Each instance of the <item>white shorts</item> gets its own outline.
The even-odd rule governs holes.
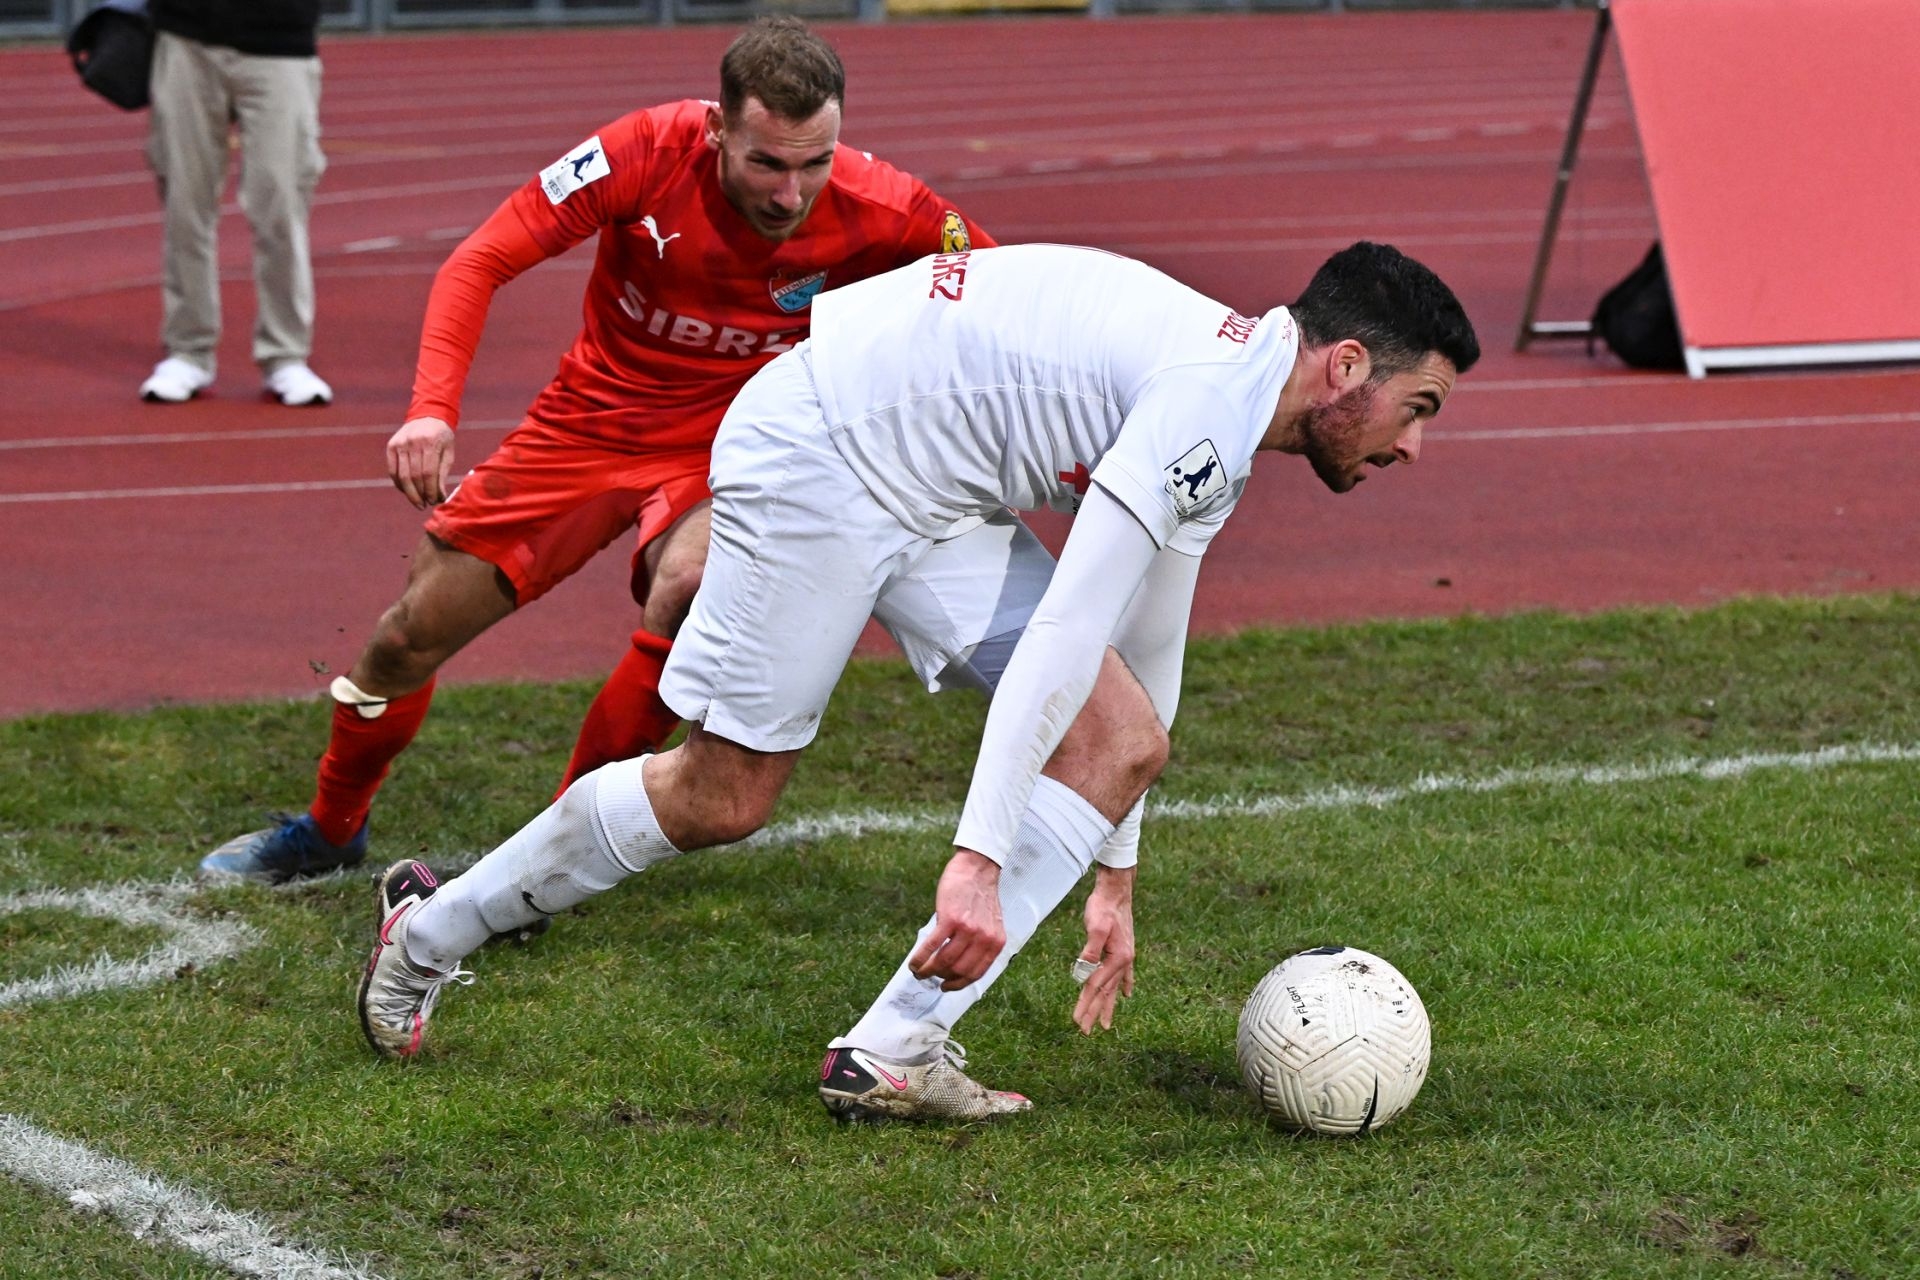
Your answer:
[[[869,616],[883,624],[929,688],[988,683],[971,673],[967,660],[982,642],[1022,630],[1051,579],[1053,559],[1016,515],[1002,509],[956,537],[934,540],[909,530],[879,505],[843,460],[828,437],[803,344],[758,371],[736,398],[717,432],[712,465],[712,531],[707,565],[689,616],[675,638],[659,691],[670,708],[719,736],[757,751],[792,751],[808,744]]]

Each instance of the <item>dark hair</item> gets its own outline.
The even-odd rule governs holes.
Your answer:
[[[1471,324],[1455,294],[1431,270],[1391,246],[1361,241],[1334,255],[1319,268],[1298,301],[1288,307],[1302,334],[1302,346],[1325,346],[1351,338],[1365,346],[1371,359],[1374,381],[1416,368],[1430,351],[1447,359],[1462,374],[1479,359],[1480,347]]]
[[[735,121],[749,98],[757,99],[773,114],[787,120],[805,121],[831,101],[844,102],[845,71],[835,50],[792,15],[769,15],[756,18],[730,45],[721,62],[721,107],[726,120]]]

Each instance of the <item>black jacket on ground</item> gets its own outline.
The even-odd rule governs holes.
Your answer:
[[[320,0],[150,0],[150,15],[157,29],[202,43],[232,48],[247,54],[268,56],[309,57],[316,55],[316,31],[320,14]]]

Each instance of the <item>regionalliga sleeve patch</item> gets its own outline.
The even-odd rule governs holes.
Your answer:
[[[599,136],[595,135],[573,149],[557,161],[540,172],[540,185],[550,202],[557,206],[574,192],[599,179],[610,175],[611,171]]]

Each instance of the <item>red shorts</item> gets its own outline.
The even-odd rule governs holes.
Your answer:
[[[635,455],[564,434],[530,418],[506,436],[494,454],[472,469],[449,499],[434,510],[424,525],[429,533],[454,548],[495,565],[513,582],[518,606],[526,606],[571,575],[628,528],[638,526],[632,581],[636,602],[644,602],[646,583],[640,550],[708,496],[709,450]]]

